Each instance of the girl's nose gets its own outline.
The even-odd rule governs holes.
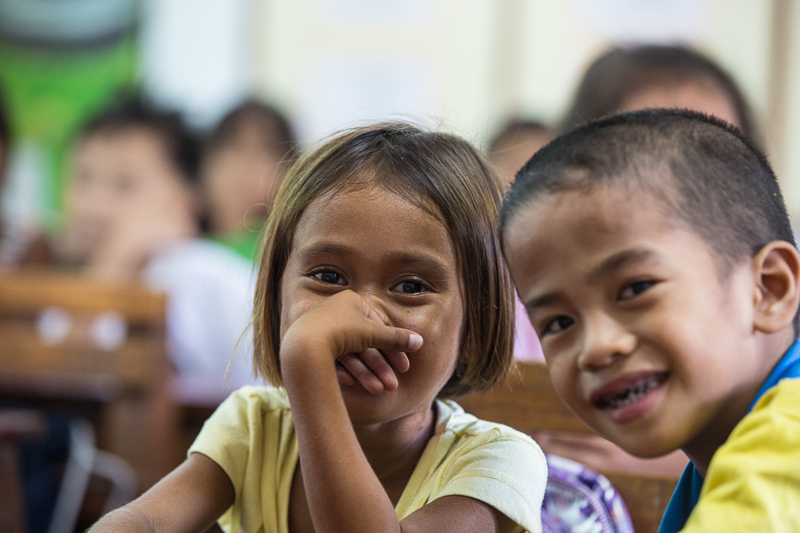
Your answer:
[[[636,337],[614,318],[603,314],[587,319],[584,329],[584,337],[583,348],[578,358],[577,363],[581,370],[588,371],[596,371],[612,364],[621,357],[626,356],[633,352],[636,346]]]
[[[358,292],[378,313],[385,324],[391,326],[391,319],[389,315],[389,310],[384,299],[373,290],[369,289],[359,290]]]

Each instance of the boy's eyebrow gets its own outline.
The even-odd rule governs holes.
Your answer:
[[[587,284],[593,283],[596,279],[614,271],[629,264],[644,261],[650,259],[656,255],[652,250],[645,248],[631,248],[613,254],[605,259],[598,265],[590,271],[585,278]],[[531,299],[525,303],[525,307],[529,310],[550,304],[561,296],[561,292],[551,292]]]
[[[605,259],[590,272],[585,278],[587,284],[591,284],[598,278],[608,274],[629,264],[641,262],[652,258],[655,254],[652,250],[642,247],[638,247],[620,251],[611,255]]]

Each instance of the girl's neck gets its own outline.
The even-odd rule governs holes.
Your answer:
[[[355,433],[367,460],[395,506],[435,430],[437,415],[435,406],[431,406],[426,412],[412,413],[402,418],[384,423],[354,426]]]

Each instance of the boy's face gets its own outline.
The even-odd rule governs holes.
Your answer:
[[[152,133],[140,127],[117,132],[95,134],[80,140],[73,151],[71,174],[65,200],[65,228],[69,251],[77,258],[84,259],[95,254],[121,225],[141,224],[143,220],[156,225],[162,220],[178,215],[193,221],[193,193],[169,159],[160,140]]]
[[[682,447],[693,459],[710,456],[744,414],[769,369],[762,368],[754,337],[754,279],[749,260],[737,265],[723,280],[713,254],[703,239],[680,222],[667,218],[658,202],[645,192],[622,192],[609,188],[598,188],[591,192],[553,193],[522,208],[508,224],[504,239],[507,260],[531,321],[540,338],[554,386],[571,409],[595,431],[635,455],[651,458]]]

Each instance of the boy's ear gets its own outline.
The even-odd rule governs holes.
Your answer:
[[[754,296],[754,327],[764,333],[775,333],[792,325],[800,302],[800,255],[794,246],[784,241],[773,241],[764,246],[752,259],[752,266],[756,284]]]

